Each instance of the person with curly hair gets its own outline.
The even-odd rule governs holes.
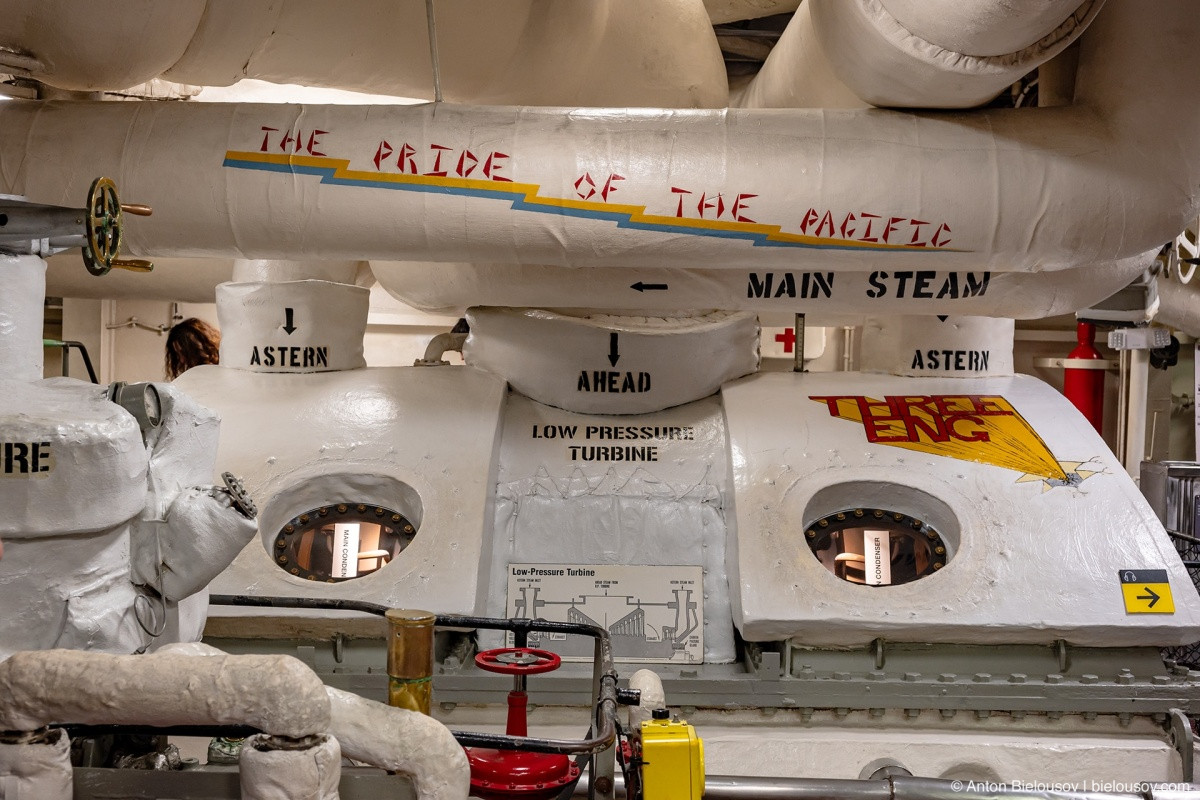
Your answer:
[[[170,328],[166,344],[165,361],[166,379],[173,380],[187,370],[195,366],[219,363],[220,332],[213,326],[195,317],[183,320]]]

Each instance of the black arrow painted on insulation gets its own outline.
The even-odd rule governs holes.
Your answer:
[[[287,307],[289,308],[285,308],[285,315],[286,319],[283,328],[289,336],[297,329],[293,324],[293,308]]]
[[[618,350],[618,333],[612,331],[609,338],[609,352],[608,357],[611,365],[615,367],[620,357]]]
[[[1149,600],[1148,608],[1152,608],[1161,597],[1148,588],[1150,587],[1144,587],[1144,590],[1148,593],[1145,595],[1140,595],[1136,597],[1136,599],[1143,600]]]
[[[639,281],[637,283],[633,284],[629,287],[640,292],[649,291],[653,291],[668,290],[668,284],[646,283]]]

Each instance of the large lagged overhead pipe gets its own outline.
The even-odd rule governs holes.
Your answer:
[[[912,0],[811,0],[811,22],[837,77],[863,99],[876,106],[923,108],[967,108],[984,104],[1026,74],[1065,50],[1094,20],[1105,0],[987,0],[916,2]]]
[[[64,0],[0,0],[0,48],[0,69],[17,59],[34,77],[50,85],[75,90],[119,90],[160,77],[188,84],[223,87],[244,78],[346,89],[377,94],[432,99],[433,83],[426,4],[420,0],[357,0],[351,15],[341,5],[317,0],[236,3],[219,0],[180,0],[167,4],[144,0],[101,0],[82,7]],[[727,93],[724,63],[708,16],[702,4],[688,0],[592,0],[582,3],[524,0],[484,3],[467,0],[439,0],[434,5],[440,80],[446,100],[468,103],[498,103],[624,105],[630,96],[663,107],[723,107]]]
[[[423,107],[223,106],[119,103],[75,104],[9,102],[0,111],[0,190],[52,203],[81,194],[83,177],[104,171],[157,210],[128,237],[131,250],[159,255],[390,259],[582,266],[872,269],[962,269],[1039,272],[1109,262],[1158,248],[1196,216],[1200,178],[1200,89],[1186,68],[1200,30],[1200,19],[1183,0],[1110,2],[1085,39],[1080,66],[1078,107],[928,115],[872,110],[708,111]]]
[[[932,0],[809,0],[798,9],[757,75],[737,98],[736,104],[745,107],[855,107],[863,105],[922,108],[967,108],[983,104],[1074,42],[1094,18],[1105,0]]]

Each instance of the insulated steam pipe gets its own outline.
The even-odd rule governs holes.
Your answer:
[[[269,734],[299,739],[327,731],[330,723],[330,704],[321,680],[297,658],[274,655],[217,655],[200,658],[171,652],[132,656],[65,650],[18,652],[0,663],[0,696],[7,698],[0,706],[0,730],[30,732],[55,721],[86,724],[216,725],[247,724]]]
[[[387,706],[352,693],[325,686],[331,711],[329,732],[339,744],[343,755],[373,766],[407,775],[412,778],[419,800],[456,800],[467,795],[469,788],[469,765],[463,750],[446,727],[425,714]],[[223,651],[202,643],[175,643],[165,646],[164,651],[193,656],[225,656]],[[206,730],[160,730],[156,732],[182,736],[214,735]],[[251,728],[233,729],[226,727],[220,735],[248,736],[258,732]],[[83,735],[99,735],[133,731],[126,729],[79,731]],[[155,733],[154,729],[136,732]]]
[[[1200,293],[1195,288],[1160,276],[1157,282],[1159,306],[1155,321],[1172,327],[1194,337],[1200,337]]]
[[[399,772],[412,777],[420,800],[457,800],[469,794],[470,772],[465,752],[445,726],[423,714],[376,703],[349,692],[327,687],[332,713],[331,732],[341,744],[343,755],[394,772]]]
[[[84,177],[103,172],[156,208],[156,215],[128,232],[130,250],[158,255],[395,259],[593,266],[855,270],[958,269],[1028,272],[1065,269],[1139,255],[1176,236],[1200,207],[1200,87],[1186,68],[1200,33],[1200,18],[1184,0],[1108,2],[1082,44],[1076,107],[994,110],[956,116],[853,110],[720,110],[391,107],[8,102],[0,111],[0,190],[55,204],[82,194]]]
[[[77,90],[122,90],[156,78],[204,86],[228,86],[244,78],[406,97],[432,97],[433,86],[425,3],[420,0],[356,0],[352,15],[339,4],[315,0],[280,0],[271,3],[180,0],[165,4],[144,0],[111,0],[78,8],[68,0],[0,0],[0,16],[5,22],[0,45],[23,48],[20,55],[0,53],[0,62],[26,68],[45,84]],[[584,3],[547,3],[528,0],[484,3],[444,0],[437,5],[440,74],[446,97],[453,102],[522,102],[545,105],[581,102],[597,105],[624,105],[633,97],[651,105],[722,107],[725,103],[727,84],[721,53],[704,5],[693,0],[590,0]]]
[[[913,2],[909,0],[812,0],[811,21],[838,78],[865,101],[880,107],[932,108],[969,108],[986,103],[1016,81],[1066,49],[1094,21],[1105,0],[1005,0],[975,0],[968,2]]]

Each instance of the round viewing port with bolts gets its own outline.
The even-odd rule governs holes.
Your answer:
[[[805,527],[804,536],[810,550],[822,565],[838,578],[850,583],[872,586],[892,586],[919,580],[944,568],[951,557],[947,542],[939,532],[926,521],[909,514],[883,508],[859,507],[841,510],[814,520]]]
[[[395,510],[372,503],[334,503],[305,511],[289,519],[278,532],[273,542],[274,560],[277,566],[298,577],[309,580],[333,583],[359,578],[375,573],[390,563],[411,543],[416,534],[416,528],[408,518]]]

